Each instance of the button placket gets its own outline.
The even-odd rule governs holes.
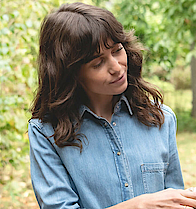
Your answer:
[[[105,126],[107,130],[110,135],[110,137],[114,153],[115,161],[117,168],[118,175],[120,176],[119,180],[122,186],[122,196],[123,200],[125,200],[129,199],[134,196],[133,193],[132,188],[132,184],[130,180],[129,171],[127,171],[126,160],[124,156],[123,148],[121,138],[122,137],[119,129],[120,129],[121,124],[119,121],[118,115],[113,114],[111,123],[104,121],[103,126]]]
[[[116,122],[113,122],[112,125],[115,126],[116,126]]]

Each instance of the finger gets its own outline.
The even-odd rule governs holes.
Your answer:
[[[188,209],[188,206],[192,208],[196,208],[196,200],[191,198],[184,197],[183,200],[183,205],[187,206]]]
[[[194,199],[196,200],[196,192],[192,192],[188,190],[183,190],[180,192],[182,196],[189,198]]]
[[[192,192],[196,192],[196,187],[191,187],[187,189],[185,189],[191,191]]]
[[[192,208],[196,208],[196,192],[192,192],[187,190],[179,190],[181,195],[184,197],[181,199],[181,204],[187,206],[187,207],[183,207],[187,209],[188,209],[188,206],[191,207]]]
[[[193,207],[185,206],[183,206],[183,209],[195,209]]]

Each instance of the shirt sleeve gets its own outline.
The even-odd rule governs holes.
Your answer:
[[[176,129],[177,125],[176,121],[176,117],[172,110],[169,108],[168,107],[168,112],[166,113],[166,117],[168,117],[169,123],[168,121],[169,129],[169,164],[166,175],[165,182],[165,187],[167,188],[184,189],[184,185],[183,180],[180,163],[179,158],[176,141]]]
[[[78,201],[78,196],[71,187],[70,178],[59,156],[50,140],[45,137],[46,131],[43,125],[29,121],[28,132],[30,144],[30,154],[31,174],[31,178],[34,191],[40,208],[45,209],[75,209],[80,208]],[[52,130],[54,130],[50,127],[49,132]]]

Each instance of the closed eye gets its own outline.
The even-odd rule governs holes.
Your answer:
[[[98,68],[102,65],[103,61],[103,59],[101,59],[101,61],[97,64],[93,66],[94,69]]]
[[[123,46],[119,48],[115,51],[112,53],[117,53],[121,51],[123,48]]]

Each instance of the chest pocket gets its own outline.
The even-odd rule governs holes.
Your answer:
[[[146,163],[141,165],[142,178],[143,178],[144,189],[145,193],[151,193],[163,190],[164,188],[165,190],[165,184],[164,182],[167,169],[169,163]]]

